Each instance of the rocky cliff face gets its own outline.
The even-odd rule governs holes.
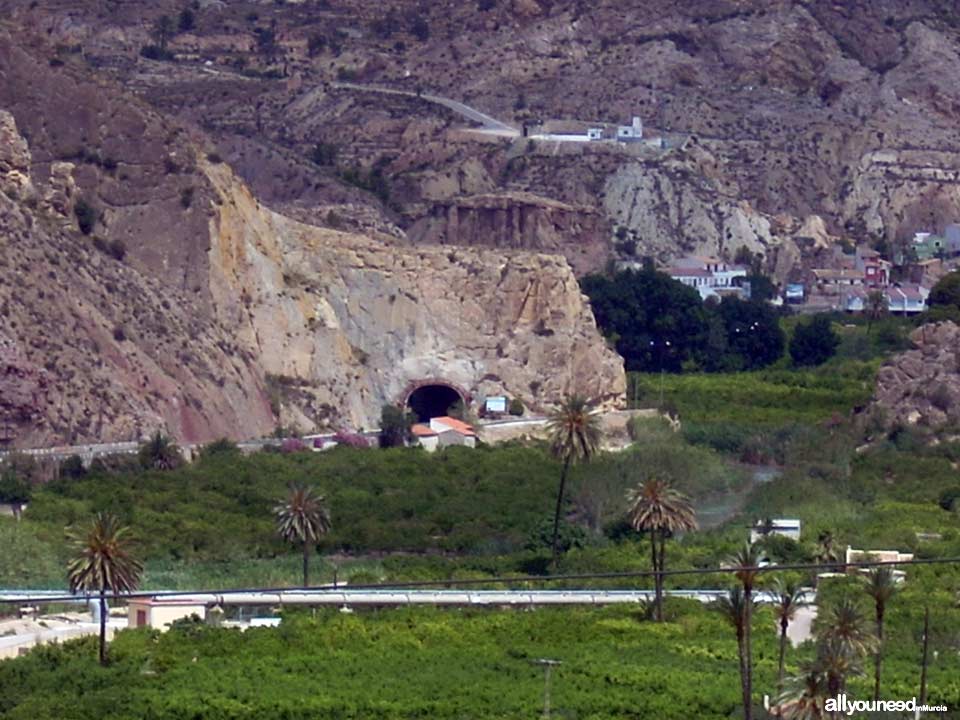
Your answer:
[[[609,253],[609,230],[603,217],[592,208],[561,203],[527,193],[503,193],[451,198],[433,205],[428,215],[419,219],[407,231],[408,238],[417,243],[472,246],[565,254],[577,273],[584,273],[602,266]]]
[[[915,348],[895,357],[881,368],[878,374],[874,405],[880,409],[889,425],[915,425],[936,430],[957,428],[960,424],[960,327],[951,321],[921,326],[910,335]]]
[[[286,418],[301,425],[337,421],[368,427],[376,424],[382,404],[402,401],[404,389],[414,382],[435,379],[462,387],[475,396],[502,394],[519,397],[531,408],[544,409],[563,394],[576,391],[607,405],[616,404],[625,391],[622,361],[601,341],[588,305],[567,262],[558,256],[523,253],[506,254],[469,248],[407,247],[305,225],[261,207],[225,166],[204,166],[220,198],[218,215],[212,222],[211,281],[218,317],[225,326],[233,327],[283,389]]]
[[[108,114],[83,120],[98,137],[96,158],[76,158],[50,124],[36,124],[45,106],[40,89],[17,96],[6,91],[14,113],[0,111],[0,364],[0,441],[22,445],[137,438],[158,427],[188,441],[261,436],[281,422],[302,427],[375,426],[383,403],[401,401],[408,383],[431,378],[459,385],[475,395],[508,393],[535,408],[549,405],[566,392],[579,391],[605,404],[616,404],[625,389],[622,361],[604,344],[568,264],[558,256],[439,247],[419,248],[305,225],[263,207],[224,162],[197,149],[193,138],[144,107],[119,111],[119,127]],[[8,44],[0,69],[13,78],[30,59]],[[117,108],[121,104],[110,87],[96,89],[73,81],[74,92],[96,92]],[[96,222],[83,233],[80,199],[96,209]],[[146,138],[113,143],[137,122]],[[42,85],[47,71],[33,61],[35,85]],[[25,116],[27,129],[21,132],[15,115]],[[58,78],[50,86],[69,92]],[[25,134],[38,142],[33,154]]]

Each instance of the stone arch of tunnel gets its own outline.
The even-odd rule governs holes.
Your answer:
[[[413,412],[419,422],[428,422],[431,418],[448,415],[451,407],[458,402],[462,402],[464,406],[469,406],[471,399],[470,394],[461,387],[453,383],[439,379],[429,379],[412,382],[403,393],[402,404]]]

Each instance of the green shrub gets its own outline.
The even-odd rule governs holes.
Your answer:
[[[517,416],[521,416],[525,413],[525,408],[523,403],[520,399],[515,397],[511,399],[508,410],[510,415]]]
[[[79,229],[83,234],[88,235],[93,231],[98,219],[98,213],[94,206],[85,199],[81,197],[76,203],[74,209],[74,213],[77,220]]]
[[[789,345],[789,352],[794,364],[798,366],[814,366],[823,364],[835,354],[840,341],[833,329],[829,317],[822,315],[817,315],[808,322],[800,323],[795,329]]]
[[[953,511],[959,509],[958,502],[960,499],[960,485],[943,491],[940,496],[938,502],[941,508],[948,511]]]

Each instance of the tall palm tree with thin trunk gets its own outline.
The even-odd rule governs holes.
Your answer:
[[[884,635],[884,625],[886,606],[897,590],[895,578],[892,568],[888,566],[879,566],[871,569],[866,578],[866,592],[872,599],[874,603],[876,630],[876,649],[874,659],[874,700],[879,700],[880,693]]]
[[[799,608],[804,607],[807,603],[803,601],[803,593],[798,584],[793,580],[784,581],[778,577],[775,581],[774,588],[775,602],[773,607],[775,617],[779,627],[779,642],[778,675],[777,689],[779,694],[783,693],[785,657],[787,642],[787,631]]]
[[[107,665],[106,640],[106,626],[107,612],[106,595],[132,592],[137,588],[143,569],[142,564],[130,554],[130,543],[129,528],[120,525],[116,517],[108,513],[98,513],[90,526],[72,534],[72,542],[76,554],[69,564],[67,574],[71,592],[96,592],[99,596],[99,660],[101,665]]]
[[[289,495],[274,508],[278,532],[284,540],[293,544],[300,543],[302,547],[303,559],[303,587],[309,587],[309,561],[310,549],[317,544],[321,536],[331,529],[331,518],[323,497],[315,495],[311,487],[295,485],[290,488]]]
[[[742,679],[744,702],[744,720],[752,720],[752,640],[751,633],[753,598],[753,592],[760,570],[760,564],[763,559],[762,551],[757,545],[746,543],[744,547],[731,558],[729,562],[735,570],[735,575],[741,586],[744,598],[744,657]]]
[[[675,489],[665,480],[651,478],[628,493],[628,521],[635,530],[649,532],[651,541],[651,559],[655,582],[655,598],[656,620],[663,621],[662,597],[663,593],[663,574],[665,567],[665,545],[667,537],[678,532],[694,530],[698,527],[694,510],[687,496]]]
[[[551,454],[562,462],[562,467],[555,511],[551,546],[554,569],[557,565],[559,553],[558,546],[558,533],[567,479],[571,465],[580,461],[587,461],[596,453],[600,439],[599,421],[591,412],[588,401],[581,396],[573,395],[565,399],[551,415],[547,425],[550,438]]]
[[[749,599],[741,586],[733,587],[726,595],[720,597],[717,603],[717,607],[734,629],[736,634],[738,651],[739,669],[741,679],[742,699],[744,706],[745,717],[750,718],[752,713],[748,661],[749,625],[753,600]]]
[[[815,629],[818,640],[818,660],[825,675],[830,695],[834,696],[843,691],[848,676],[861,673],[860,664],[863,658],[876,649],[876,638],[868,627],[866,619],[858,605],[849,598],[843,598],[836,603],[820,609],[815,625]]]

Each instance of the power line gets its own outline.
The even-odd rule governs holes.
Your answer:
[[[192,595],[228,595],[237,593],[258,593],[267,594],[297,592],[335,592],[339,590],[356,591],[361,590],[384,591],[420,588],[453,587],[466,587],[480,585],[532,583],[546,583],[573,580],[606,580],[654,577],[657,573],[651,570],[638,571],[552,575],[544,576],[534,575],[485,578],[458,579],[351,585],[342,588],[322,587],[294,587],[240,588],[205,590],[138,591],[131,593],[107,593],[104,597],[110,600]],[[960,565],[960,557],[915,559],[902,561],[866,561],[731,567],[701,568],[662,571],[661,576],[693,576],[713,574],[733,574],[744,571],[760,573],[813,570],[835,570],[852,567],[860,568],[932,565]],[[86,598],[93,600],[99,599],[99,594],[84,594],[71,595],[7,598],[0,598],[0,604],[66,602]]]

